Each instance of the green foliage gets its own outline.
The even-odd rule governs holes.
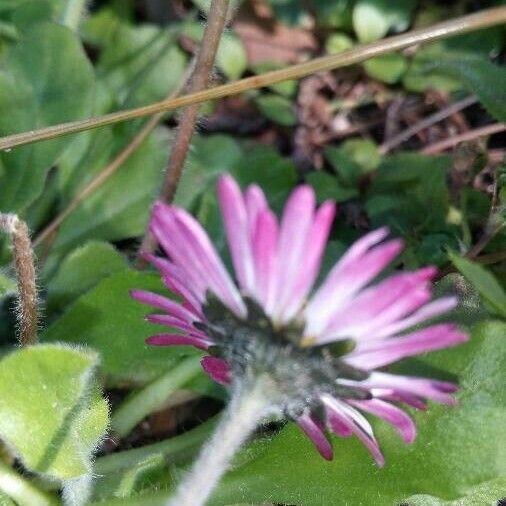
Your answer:
[[[261,94],[255,101],[261,112],[269,119],[283,126],[292,126],[296,124],[296,118],[293,106],[290,100],[282,96],[274,94]]]
[[[84,117],[91,114],[94,88],[94,75],[90,64],[77,37],[64,27],[48,24],[34,26],[9,52],[0,73],[0,135],[20,132]],[[23,209],[41,194],[47,172],[68,146],[68,139],[58,139],[15,149],[9,152],[0,153],[0,209],[7,211],[18,211]]]
[[[455,78],[466,88],[471,92],[477,95],[485,108],[499,121],[506,121],[506,69],[491,63],[486,59],[475,56],[461,56],[459,57],[449,57],[427,63],[425,67],[426,73],[435,70],[439,73]]]
[[[364,63],[364,67],[369,76],[389,84],[393,84],[399,81],[402,77],[407,67],[406,59],[401,55],[397,53],[392,53],[369,59]]]
[[[97,353],[61,344],[34,346],[13,352],[0,361],[0,437],[29,470],[57,480],[68,481],[91,473],[91,455],[103,437],[108,424],[108,404],[101,397],[94,381],[94,375],[99,359]]]
[[[127,264],[125,259],[110,243],[91,241],[73,251],[65,257],[57,272],[49,282],[46,307],[48,312],[63,308],[71,302],[97,284],[104,278],[126,269]]]
[[[358,0],[355,5],[353,11],[353,26],[358,38],[362,42],[370,42],[384,37],[390,30],[397,31],[402,31],[409,27],[411,14],[416,5],[416,0],[404,0],[400,2],[393,2],[386,0]]]
[[[91,346],[101,354],[101,371],[106,377],[109,385],[134,384],[142,384],[152,380],[172,367],[184,356],[197,353],[188,347],[164,347],[158,349],[147,345],[143,342],[148,336],[165,330],[144,321],[144,317],[152,309],[131,299],[128,290],[140,289],[169,294],[163,287],[157,274],[144,274],[129,270],[113,275],[103,280],[93,289],[79,298],[64,315],[50,326],[41,337],[42,341],[49,342],[65,341],[74,344]]]

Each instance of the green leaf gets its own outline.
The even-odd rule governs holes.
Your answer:
[[[221,135],[215,135],[205,136],[195,135],[192,144],[177,191],[175,201],[177,205],[189,209],[200,195],[211,186],[213,186],[218,175],[223,172],[232,171],[243,155],[241,148],[231,136]]]
[[[411,234],[415,231],[428,230],[432,232],[440,232],[448,227],[446,220],[449,204],[449,198],[446,180],[450,161],[448,157],[436,157],[423,155],[415,153],[400,153],[392,156],[384,157],[368,189],[368,198],[366,202],[366,209],[373,223],[373,226],[388,225],[398,232],[405,234]]]
[[[325,49],[328,54],[337,54],[353,47],[353,40],[347,35],[343,33],[334,33],[327,38],[325,42]]]
[[[487,303],[493,312],[506,319],[506,293],[499,283],[490,272],[478,264],[450,252],[449,255],[450,259],[455,266],[476,289]]]
[[[428,62],[425,67],[425,71],[428,72],[436,70],[439,74],[447,75],[458,80],[467,89],[478,96],[484,107],[499,121],[506,121],[506,68],[491,64],[486,58],[475,56],[464,56],[460,55],[459,57],[447,57],[434,61]]]
[[[467,492],[466,495],[455,500],[447,501],[433,496],[425,495],[416,495],[405,499],[402,503],[408,506],[501,506],[500,500],[506,498],[506,477],[502,477],[495,480],[488,481],[474,487]]]
[[[360,139],[351,139],[343,142],[340,148],[345,154],[359,166],[361,167],[363,173],[367,173],[376,169],[380,163],[381,159],[377,146],[373,141],[366,139]]]
[[[348,188],[340,184],[336,177],[324,172],[320,171],[318,172],[312,172],[306,176],[306,180],[315,190],[318,201],[321,202],[328,199],[338,202],[343,202],[358,196],[358,190],[354,188]]]
[[[132,107],[163,99],[178,86],[183,75],[186,63],[186,57],[179,48],[177,44],[176,34],[172,31],[160,28],[154,25],[145,25],[134,27],[121,22],[112,25],[108,40],[104,47],[97,64],[97,76],[112,92],[118,104],[124,107]]]
[[[54,244],[53,251],[59,254],[67,252],[91,239],[116,241],[141,235],[144,231],[148,219],[150,205],[156,196],[167,160],[167,139],[164,131],[159,129],[149,136],[135,153],[131,155],[118,171],[79,206],[63,223]],[[94,171],[101,169],[103,165],[96,165],[94,160],[90,160]],[[112,142],[119,139],[113,138]]]
[[[297,175],[295,167],[292,161],[288,158],[281,156],[275,147],[255,144],[245,147],[243,157],[236,163],[232,173],[243,187],[253,183],[258,184],[265,192],[270,203],[275,209],[279,210],[283,204],[288,194],[293,188],[297,180]]]
[[[296,124],[296,118],[293,106],[292,101],[285,97],[269,93],[266,93],[258,96],[255,100],[256,105],[257,105],[262,113],[269,119],[284,126],[292,126]]]
[[[389,84],[393,84],[399,81],[407,68],[407,63],[405,57],[398,53],[391,53],[369,59],[364,63],[364,67],[368,75],[373,78]]]
[[[41,341],[65,341],[76,344],[90,346],[99,351],[101,355],[101,370],[105,375],[109,385],[142,384],[155,379],[168,370],[184,356],[194,355],[199,352],[188,347],[155,347],[146,345],[144,340],[151,335],[166,331],[166,327],[162,327],[147,323],[144,319],[145,315],[157,310],[132,300],[128,292],[133,289],[139,289],[158,292],[168,296],[168,292],[163,286],[158,275],[131,271],[123,271],[104,279],[101,283],[77,300],[63,316],[49,327],[41,337]]]
[[[91,114],[94,85],[93,70],[78,39],[71,31],[59,25],[44,24],[36,26],[10,51],[0,76],[0,135],[6,135],[82,118]],[[41,193],[47,172],[70,143],[68,137],[17,148],[0,154],[0,210],[21,211]]]
[[[0,272],[0,297],[2,297],[6,295],[12,294],[16,292],[16,281],[5,275]]]
[[[108,425],[108,404],[100,396],[92,380],[98,361],[97,353],[82,350],[59,344],[28,347],[11,353],[0,361],[0,437],[29,470],[62,481],[70,480],[91,473],[91,458]]]
[[[91,241],[73,251],[65,257],[56,274],[49,282],[46,306],[46,310],[50,313],[57,309],[62,309],[71,302],[97,284],[103,279],[111,275],[124,270],[128,267],[126,260],[112,245],[103,242]]]
[[[392,2],[388,0],[358,0],[355,5],[353,11],[353,26],[358,38],[362,42],[370,42],[382,38],[391,30],[398,32],[407,29],[410,23],[411,16],[412,12],[416,5],[416,0],[404,0],[401,2]]]
[[[506,391],[504,387],[504,372],[506,368],[506,325],[499,322],[488,322],[476,326],[469,342],[456,348],[430,354],[414,368],[412,364],[404,364],[408,374],[428,375],[431,368],[437,371],[437,376],[457,377],[461,386],[456,407],[433,405],[427,410],[414,414],[418,429],[417,441],[411,446],[405,446],[393,429],[374,417],[369,417],[386,458],[386,466],[381,469],[377,468],[368,452],[356,438],[332,438],[335,451],[334,461],[328,462],[321,458],[307,438],[292,423],[272,438],[259,441],[244,451],[252,451],[253,457],[242,466],[235,469],[226,476],[210,504],[216,506],[233,502],[299,504],[306,506],[320,506],[324,504],[373,504],[379,506],[392,506],[415,494],[428,494],[450,500],[471,492],[479,484],[506,477],[506,460],[503,455],[506,442]]]

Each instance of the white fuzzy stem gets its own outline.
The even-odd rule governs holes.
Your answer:
[[[203,448],[191,471],[186,475],[176,491],[175,495],[168,501],[167,506],[203,506],[228,468],[232,459],[249,435],[254,431],[258,424],[269,412],[269,401],[265,382],[261,378],[256,380],[251,384],[239,384],[233,389],[230,401],[219,424],[210,439]]]

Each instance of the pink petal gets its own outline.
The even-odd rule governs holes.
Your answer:
[[[277,218],[271,210],[266,209],[260,212],[257,219],[253,242],[253,254],[255,266],[255,271],[257,279],[256,286],[256,298],[260,304],[262,304],[267,314],[271,314],[274,303],[277,262],[278,228]]]
[[[353,431],[349,427],[349,425],[345,424],[341,421],[341,417],[335,415],[334,409],[330,408],[326,405],[326,415],[327,423],[330,429],[337,435],[344,438],[349,437],[353,435]]]
[[[199,337],[187,335],[165,334],[154,335],[147,338],[145,342],[148,344],[156,346],[184,345],[188,345],[193,346],[199,349],[207,350],[212,343]]]
[[[305,335],[317,338],[318,343],[333,341],[332,335],[326,335],[324,332],[333,316],[342,307],[358,292],[366,285],[397,256],[402,249],[403,245],[402,241],[392,240],[371,249],[361,256],[345,254],[343,258],[333,268],[322,285],[312,298],[305,310],[306,324]],[[382,234],[375,234],[375,238],[382,237]]]
[[[173,328],[179,329],[197,336],[201,337],[205,339],[209,339],[208,336],[194,327],[193,324],[190,324],[172,316],[163,314],[152,314],[146,316],[145,319],[151,323],[161,325],[167,326]]]
[[[287,321],[282,318],[282,311],[285,305],[289,303],[295,286],[303,269],[306,248],[311,230],[316,200],[313,189],[305,184],[295,189],[290,196],[285,206],[280,227],[278,253],[279,263],[277,275],[275,304],[273,310],[273,318],[280,321]]]
[[[240,188],[234,179],[228,175],[224,175],[219,178],[218,183],[218,197],[232,260],[239,285],[242,289],[251,294],[254,293],[255,279],[249,230],[248,216],[245,204]]]
[[[452,324],[439,324],[420,330],[408,335],[400,337],[395,337],[384,340],[361,344],[351,353],[346,358],[346,362],[355,367],[363,369],[370,370],[387,365],[406,357],[452,346],[464,342],[468,340],[468,336],[460,331]]]
[[[378,399],[373,399],[369,400],[347,400],[348,403],[362,410],[370,413],[390,423],[399,433],[405,442],[409,444],[413,442],[416,436],[416,427],[412,419],[405,412],[393,405]]]
[[[201,304],[204,300],[205,292],[203,286],[192,286],[182,270],[175,264],[165,259],[149,254],[143,254],[142,257],[156,267],[162,275],[165,285],[174,293],[181,296],[191,304],[196,313],[201,313]]]
[[[458,303],[458,299],[455,297],[445,297],[436,300],[422,307],[417,311],[406,318],[392,323],[383,327],[375,332],[375,337],[380,338],[390,336],[406,329],[450,311],[456,307]]]
[[[193,287],[204,281],[207,287],[233,311],[239,316],[243,317],[246,313],[246,309],[237,289],[230,278],[207,235],[198,222],[190,215],[183,210],[167,206],[158,202],[154,207],[152,219],[150,225],[152,231],[173,261],[189,278]]]
[[[432,400],[442,404],[454,405],[457,402],[451,394],[457,391],[459,387],[454,384],[446,382],[424,378],[404,376],[380,372],[373,372],[366,380],[359,382],[347,382],[348,384],[368,389],[382,388],[391,389],[397,394],[415,396],[419,398],[424,398]]]
[[[327,394],[323,394],[321,399],[327,409],[332,410],[333,416],[340,420],[343,425],[344,425],[356,435],[368,449],[374,458],[378,466],[382,467],[385,461],[378,444],[375,438],[369,423],[361,414],[352,407],[345,403]]]
[[[197,320],[194,314],[180,304],[160,295],[154,293],[141,290],[130,290],[130,296],[137,301],[165,311],[169,314],[177,318],[190,324]]]
[[[201,360],[201,364],[204,370],[209,376],[213,380],[220,384],[227,385],[231,383],[231,370],[229,364],[224,360],[220,358],[210,356],[206,356]]]
[[[404,273],[392,276],[373,287],[363,290],[336,313],[332,317],[325,331],[326,339],[336,339],[344,337],[351,337],[368,340],[376,337],[378,329],[408,314],[430,300],[431,295],[428,281],[435,272],[433,268],[427,268],[411,273]]]
[[[312,441],[321,455],[327,460],[332,460],[333,456],[333,452],[332,447],[325,434],[319,425],[310,415],[306,414],[297,419],[297,423],[299,426]]]
[[[258,216],[264,211],[269,209],[265,195],[259,186],[255,185],[250,185],[246,190],[244,197],[248,219],[249,236],[252,241],[256,229]]]
[[[282,321],[288,321],[292,319],[302,306],[309,291],[312,287],[318,275],[324,250],[326,245],[331,226],[336,212],[335,204],[332,202],[326,202],[321,205],[317,211],[306,241],[297,274],[294,278],[290,295],[287,305],[283,308],[282,317]]]

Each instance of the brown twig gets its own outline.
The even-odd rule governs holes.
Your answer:
[[[460,135],[455,136],[433,144],[431,144],[422,149],[422,153],[427,154],[436,154],[451,148],[463,142],[472,141],[476,139],[498,133],[506,130],[506,123],[495,123],[486,126],[471,130]]]
[[[189,83],[188,89],[189,93],[199,92],[206,89],[209,83],[222,33],[226,24],[229,7],[229,0],[212,0],[208,20],[196,58],[196,62]],[[173,200],[184,165],[198,117],[199,103],[194,103],[185,108],[182,113],[174,141],[172,145],[168,164],[160,196],[161,201],[169,202]],[[143,252],[152,252],[156,246],[156,241],[147,229],[139,251]],[[142,259],[138,257],[138,264],[142,266]]]
[[[397,135],[392,137],[380,146],[379,151],[382,155],[385,155],[404,142],[421,131],[424,130],[450,116],[474,104],[479,100],[474,96],[469,96],[462,100],[454,103],[435,113],[424,118],[411,127],[401,132]]]
[[[17,314],[19,326],[19,341],[22,346],[27,346],[37,343],[38,305],[36,282],[36,273],[34,263],[34,256],[27,225],[14,214],[6,214],[0,213],[0,229],[10,235],[13,247],[13,252],[18,290],[18,309]]]
[[[304,76],[355,64],[379,55],[403,49],[410,46],[429,42],[503,23],[506,21],[506,7],[501,6],[422,28],[403,34],[383,39],[370,44],[358,46],[338,54],[317,58],[307,62],[233,82],[194,93],[133,109],[108,114],[103,116],[61,124],[27,132],[12,135],[0,138],[0,150],[5,150],[18,146],[104,126],[111,124],[178,108],[244,92],[248,90],[261,88],[287,80],[299,79]]]

